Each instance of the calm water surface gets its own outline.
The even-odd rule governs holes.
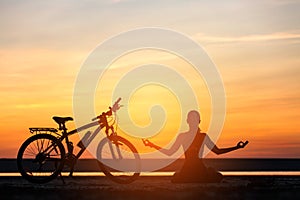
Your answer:
[[[221,171],[221,173],[225,176],[300,176],[300,171]],[[143,172],[142,171],[141,176],[171,176],[175,173],[173,172]],[[75,172],[74,171],[73,176],[106,176],[101,172]],[[12,176],[17,177],[17,176],[21,176],[20,173],[16,172],[9,172],[7,173],[0,173],[0,177]],[[63,172],[62,175],[64,176],[68,176],[69,172]]]

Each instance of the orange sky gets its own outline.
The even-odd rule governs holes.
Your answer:
[[[299,3],[295,1],[254,1],[250,2],[238,1],[230,1],[226,3],[189,1],[144,1],[110,1],[92,1],[88,3],[52,2],[33,2],[19,3],[8,1],[0,1],[0,24],[1,28],[0,39],[0,92],[1,96],[0,103],[0,136],[0,158],[15,158],[20,145],[30,135],[27,128],[32,126],[57,127],[50,117],[54,115],[73,116],[73,96],[74,82],[82,64],[92,50],[101,42],[115,34],[138,27],[151,26],[173,29],[186,34],[203,46],[218,68],[224,82],[227,104],[225,125],[217,143],[220,147],[233,146],[240,140],[250,140],[250,144],[245,149],[218,157],[251,157],[300,158],[300,139],[298,127],[300,116],[300,90],[299,86],[300,74],[300,51]],[[179,69],[186,64],[172,55],[160,52],[138,52],[121,58],[114,64],[123,70],[142,63],[157,62],[177,68],[191,83],[193,88],[197,88],[197,99],[202,102],[200,106],[202,118],[201,130],[206,131],[208,127],[210,116],[209,96],[201,77],[194,76],[192,71]],[[142,100],[144,95],[152,90],[163,93],[162,99],[171,98],[169,93],[157,88],[146,88],[138,92],[134,98]],[[170,127],[153,140],[160,144],[167,143],[173,129]],[[149,115],[142,115],[138,123],[145,124],[149,121]],[[102,111],[107,105],[96,105],[96,109]],[[113,88],[112,83],[118,81],[118,74],[108,85]],[[96,99],[106,94],[99,91],[96,95]],[[133,111],[133,117],[139,113],[140,107]],[[175,119],[169,118],[168,124]],[[74,123],[69,123],[70,127],[74,127]],[[152,101],[158,100],[163,101],[153,97]],[[142,149],[141,144],[135,144]],[[210,153],[209,157],[216,157]]]

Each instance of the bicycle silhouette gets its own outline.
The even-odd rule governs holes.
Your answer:
[[[106,137],[100,141],[97,150],[98,165],[99,165],[103,173],[110,179],[115,182],[124,184],[132,182],[138,178],[140,173],[140,157],[135,147],[126,139],[118,135],[114,128],[116,123],[116,119],[108,121],[116,111],[120,109],[119,103],[121,99],[120,97],[107,111],[91,120],[94,121],[68,132],[65,123],[74,119],[71,117],[53,117],[53,119],[59,126],[58,130],[54,128],[29,128],[34,135],[27,139],[21,146],[18,152],[17,159],[18,170],[25,179],[34,183],[45,183],[51,181],[59,175],[62,177],[63,183],[64,181],[61,172],[65,170],[64,166],[69,167],[69,176],[72,176],[76,162],[102,128],[105,128]],[[99,126],[92,132],[88,131],[77,145],[81,150],[75,155],[73,152],[74,147],[72,142],[69,140],[69,136],[88,129],[95,126]],[[106,155],[102,155],[105,147],[109,150]],[[112,121],[112,124],[108,124]],[[65,140],[65,146],[63,143]]]

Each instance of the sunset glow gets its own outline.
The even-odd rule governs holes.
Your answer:
[[[112,36],[128,30],[140,27],[158,27],[171,29],[185,34],[200,44],[205,50],[217,67],[223,80],[226,94],[226,117],[223,130],[217,142],[218,147],[235,146],[239,140],[250,142],[247,148],[227,154],[218,157],[223,158],[300,158],[300,138],[299,134],[300,106],[300,55],[300,34],[299,13],[300,3],[296,1],[213,1],[206,2],[198,1],[142,1],[128,0],[112,1],[100,1],[76,2],[22,2],[0,1],[0,24],[1,28],[0,39],[0,97],[0,120],[0,158],[15,158],[18,150],[23,141],[30,136],[28,127],[57,127],[51,116],[73,116],[73,90],[77,75],[83,63],[93,49]],[[204,78],[198,75],[188,62],[169,52],[154,50],[133,51],[114,61],[99,83],[95,97],[95,112],[100,113],[108,108],[111,102],[111,91],[124,74],[138,66],[149,64],[159,64],[171,67],[188,81],[193,89],[200,104],[198,109],[201,114],[201,131],[206,132],[210,123],[212,108],[210,95]],[[175,95],[158,85],[145,85],[132,94],[130,103],[125,105],[129,110],[133,121],[141,127],[151,123],[149,108],[155,104],[163,105],[168,118],[160,133],[151,137],[152,141],[163,146],[169,143],[172,138],[179,133],[180,107]],[[140,152],[154,151],[144,147],[140,139],[128,138]],[[70,129],[75,128],[73,121],[66,123]],[[78,141],[78,136],[73,136],[74,141]],[[87,152],[83,157],[91,157]],[[210,152],[209,157],[217,157]],[[122,118],[118,121],[122,126]]]

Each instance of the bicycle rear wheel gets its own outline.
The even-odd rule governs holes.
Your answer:
[[[122,137],[118,136],[111,136],[110,139],[106,138],[101,141],[98,146],[97,153],[98,164],[105,175],[111,180],[118,183],[124,184],[131,183],[139,177],[140,173],[140,157],[136,149],[129,141]]]
[[[21,146],[18,152],[17,159],[17,163],[18,169],[22,176],[27,180],[34,183],[45,183],[50,181],[56,177],[61,171],[63,167],[64,163],[65,152],[64,147],[60,141],[55,137],[51,135],[47,134],[37,134],[27,139]]]

